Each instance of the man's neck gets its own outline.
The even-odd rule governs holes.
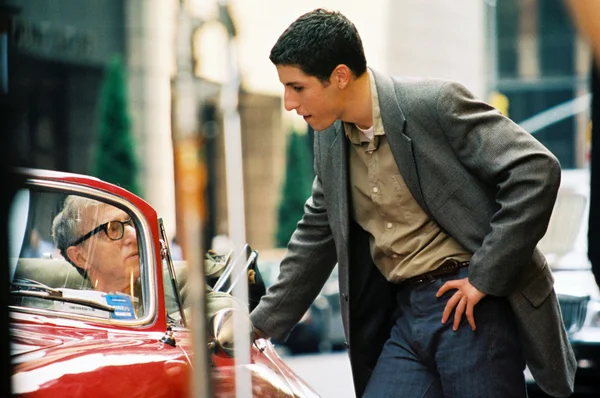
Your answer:
[[[129,295],[133,295],[133,286],[128,283],[123,281],[119,281],[119,283],[107,283],[100,278],[95,277],[88,272],[88,276],[94,290],[102,291],[109,293],[124,293]]]
[[[341,118],[342,121],[355,124],[360,128],[365,130],[369,128],[373,125],[372,102],[369,71],[368,70],[359,77],[352,81],[345,93],[345,100],[346,106]]]

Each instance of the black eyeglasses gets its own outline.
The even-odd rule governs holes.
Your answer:
[[[134,226],[131,217],[125,221],[117,221],[119,220],[110,221],[100,225],[70,244],[69,246],[75,246],[83,242],[99,232],[104,231],[109,239],[114,241],[122,239],[124,235],[125,226],[127,225]]]

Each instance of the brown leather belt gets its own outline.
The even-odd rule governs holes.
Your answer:
[[[403,281],[412,284],[427,282],[433,282],[439,277],[453,274],[458,273],[459,270],[468,266],[471,261],[459,261],[455,259],[447,259],[436,269],[432,271],[419,275],[409,278]]]

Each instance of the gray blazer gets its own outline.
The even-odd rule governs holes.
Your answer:
[[[473,254],[469,270],[469,281],[481,291],[490,295],[507,297],[515,313],[527,364],[540,387],[553,396],[567,396],[572,393],[576,363],[563,323],[557,298],[553,288],[553,278],[543,255],[536,247],[546,230],[560,182],[560,167],[556,158],[533,137],[489,105],[477,99],[463,86],[455,82],[433,79],[391,78],[374,71],[384,129],[399,170],[414,198],[433,220]],[[326,130],[315,133],[315,177],[311,196],[305,204],[305,213],[290,241],[287,253],[280,266],[279,278],[251,315],[252,323],[270,336],[285,339],[319,292],[337,262],[339,266],[340,302],[357,396],[361,395],[390,330],[392,305],[390,285],[377,270],[370,257],[367,234],[351,219],[348,162],[348,144],[341,122],[337,121]]]

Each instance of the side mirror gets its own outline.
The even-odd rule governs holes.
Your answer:
[[[217,311],[211,319],[209,325],[209,341],[208,346],[209,350],[218,353],[222,353],[230,357],[234,357],[234,345],[235,331],[234,318],[239,316],[242,321],[249,323],[250,337],[250,341],[252,342],[254,333],[252,325],[248,314],[240,310],[231,308],[228,308]]]

